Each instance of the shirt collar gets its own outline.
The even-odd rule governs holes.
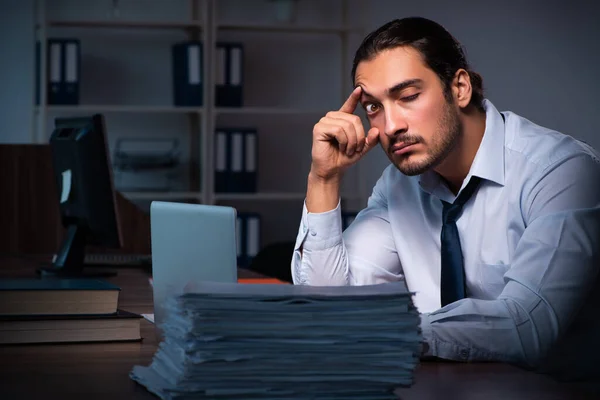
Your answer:
[[[486,125],[483,138],[467,176],[463,183],[463,188],[467,184],[471,176],[477,176],[483,179],[495,182],[500,185],[504,185],[504,173],[505,169],[504,160],[505,128],[504,120],[501,114],[489,100],[484,99],[484,105],[486,112]],[[440,198],[447,198],[450,192],[442,183],[438,174],[432,170],[421,174],[419,182],[423,190]]]

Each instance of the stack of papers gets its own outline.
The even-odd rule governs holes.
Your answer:
[[[370,399],[397,399],[393,392],[395,388],[410,386],[413,382],[413,373],[419,361],[422,343],[418,315],[404,282],[365,286],[325,287],[286,285],[219,283],[198,283],[188,292],[171,297],[165,307],[165,318],[161,328],[163,338],[150,366],[135,366],[130,374],[131,378],[162,399]]]

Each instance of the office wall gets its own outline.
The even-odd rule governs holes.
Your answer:
[[[32,98],[34,91],[33,71],[34,65],[34,58],[33,45],[34,37],[33,14],[34,0],[0,0],[0,143],[28,143],[31,139]]]

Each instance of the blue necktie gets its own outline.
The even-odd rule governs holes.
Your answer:
[[[463,206],[475,191],[480,181],[479,177],[471,177],[468,184],[453,203],[449,203],[442,201],[443,206],[441,240],[441,303],[442,307],[453,302],[466,297],[463,258],[459,235],[457,230],[456,221],[460,216]]]

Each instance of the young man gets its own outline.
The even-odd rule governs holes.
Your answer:
[[[420,17],[392,21],[367,36],[357,51],[352,72],[355,88],[340,110],[328,112],[314,127],[311,167],[302,219],[292,262],[293,283],[312,285],[364,285],[404,279],[422,316],[421,326],[427,350],[424,355],[463,361],[502,361],[559,373],[558,364],[567,369],[572,378],[597,373],[597,369],[585,363],[598,346],[585,339],[599,333],[596,320],[586,309],[598,304],[595,286],[600,266],[600,160],[595,150],[571,137],[537,125],[513,113],[499,112],[483,94],[481,77],[470,69],[460,44],[440,25]],[[340,181],[348,168],[379,143],[391,162],[374,187],[366,208],[360,212],[349,228],[342,234],[340,210]],[[359,103],[364,109],[371,127],[366,134],[359,117],[353,114]]]

